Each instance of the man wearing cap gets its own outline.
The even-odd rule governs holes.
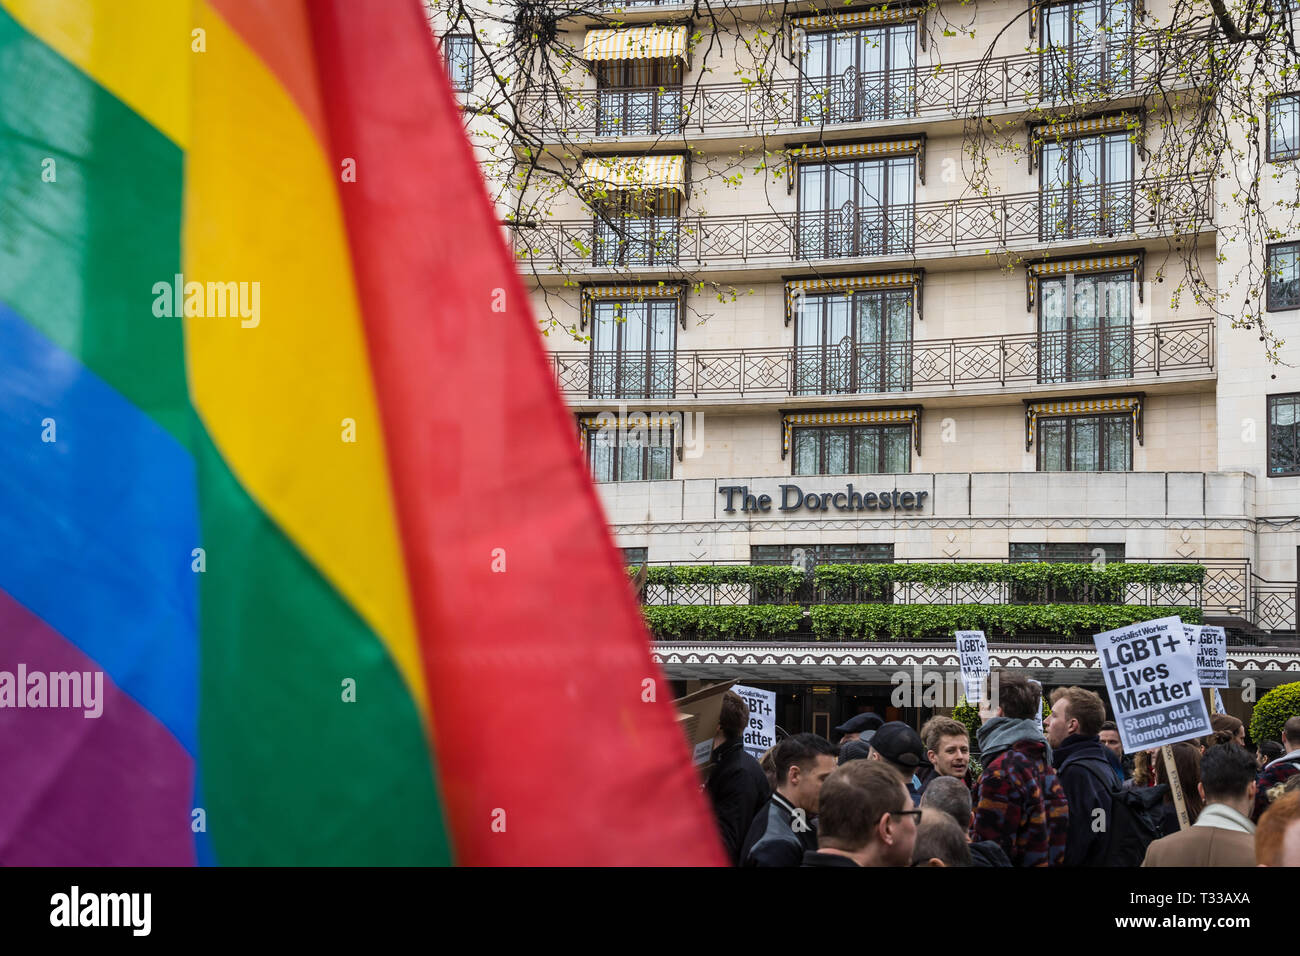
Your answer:
[[[893,721],[882,724],[871,739],[872,759],[883,761],[897,771],[903,779],[914,807],[919,806],[921,794],[923,788],[917,774],[925,765],[925,750],[919,734],[913,729],[902,722]]]
[[[877,714],[868,712],[856,715],[833,729],[833,740],[841,746],[860,738],[865,739],[869,742],[871,736],[885,721]]]

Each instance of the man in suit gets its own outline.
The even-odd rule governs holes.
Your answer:
[[[1206,805],[1193,826],[1151,842],[1142,867],[1252,867],[1256,865],[1254,834],[1256,829],[1249,816],[1254,806],[1256,790],[1254,757],[1243,747],[1233,742],[1209,748],[1202,758],[1198,789]]]

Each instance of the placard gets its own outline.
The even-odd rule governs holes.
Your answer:
[[[1197,676],[1195,648],[1178,617],[1164,617],[1093,635],[1106,686],[1124,750],[1132,753],[1207,735],[1210,731],[1209,719]]]
[[[1214,626],[1200,626],[1199,631],[1199,642],[1196,661],[1198,680],[1203,688],[1229,688],[1226,637],[1225,628]]]
[[[984,682],[991,672],[986,636],[983,631],[955,631],[956,644],[959,654],[960,668],[967,702],[974,704],[984,702]]]
[[[730,689],[743,698],[749,707],[749,723],[744,735],[744,749],[757,759],[776,743],[775,692],[741,685],[735,685]]]

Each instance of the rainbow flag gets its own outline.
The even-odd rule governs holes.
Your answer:
[[[721,863],[721,851],[629,586],[577,447],[574,425],[552,383],[533,317],[477,168],[418,0],[362,4],[347,0],[0,0],[0,864]]]

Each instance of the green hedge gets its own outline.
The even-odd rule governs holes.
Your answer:
[[[1003,583],[1028,589],[1044,587],[1088,588],[1094,596],[1119,595],[1127,584],[1158,585],[1202,584],[1206,570],[1202,565],[1179,564],[1110,563],[1100,567],[1087,563],[974,563],[858,564],[820,565],[814,571],[814,587],[831,595],[843,597],[856,593],[868,597],[884,597],[890,584],[909,582],[935,587],[963,583]]]
[[[765,604],[738,606],[646,606],[643,611],[647,624],[656,639],[751,640],[763,637],[779,637],[796,633],[803,618],[803,608],[798,605]]]
[[[816,640],[873,641],[948,638],[957,630],[999,631],[1011,635],[1023,630],[1050,631],[1070,636],[1088,637],[1092,634],[1151,619],[1155,616],[1180,616],[1186,623],[1201,623],[1202,615],[1200,608],[1181,606],[1155,608],[1131,605],[1057,604],[1037,605],[956,604],[952,605],[847,604],[814,606],[810,609],[812,633]]]
[[[1201,623],[1202,617],[1200,608],[1065,604],[1039,605],[928,605],[861,604],[857,605],[816,605],[810,608],[812,633],[815,640],[872,641],[932,639],[950,639],[956,629],[979,629],[1013,634],[1022,630],[1048,630],[1082,637],[1160,616],[1178,615],[1187,623]],[[732,606],[644,606],[644,617],[655,639],[746,640],[796,634],[804,615],[801,605],[758,605]]]
[[[645,584],[663,586],[744,584],[757,586],[764,600],[790,600],[796,590],[805,583],[805,575],[802,570],[786,565],[762,566],[740,565],[674,565],[670,566],[649,567]],[[640,567],[628,567],[629,576],[634,578]]]
[[[1086,563],[969,563],[884,563],[817,565],[813,574],[813,586],[833,600],[862,599],[886,600],[891,584],[908,582],[937,587],[965,583],[1009,584],[1025,590],[1048,587],[1071,588],[1099,603],[1118,603],[1125,585],[1201,585],[1207,569],[1197,564],[1110,563],[1101,567]],[[727,585],[736,584],[757,586],[759,599],[767,601],[791,600],[806,580],[803,570],[786,565],[673,565],[648,568],[646,583],[653,586]],[[640,567],[628,567],[629,576],[634,578]]]
[[[1254,706],[1250,724],[1250,737],[1257,744],[1265,740],[1280,741],[1282,729],[1287,719],[1293,716],[1300,716],[1300,681],[1278,686],[1262,696]]]

